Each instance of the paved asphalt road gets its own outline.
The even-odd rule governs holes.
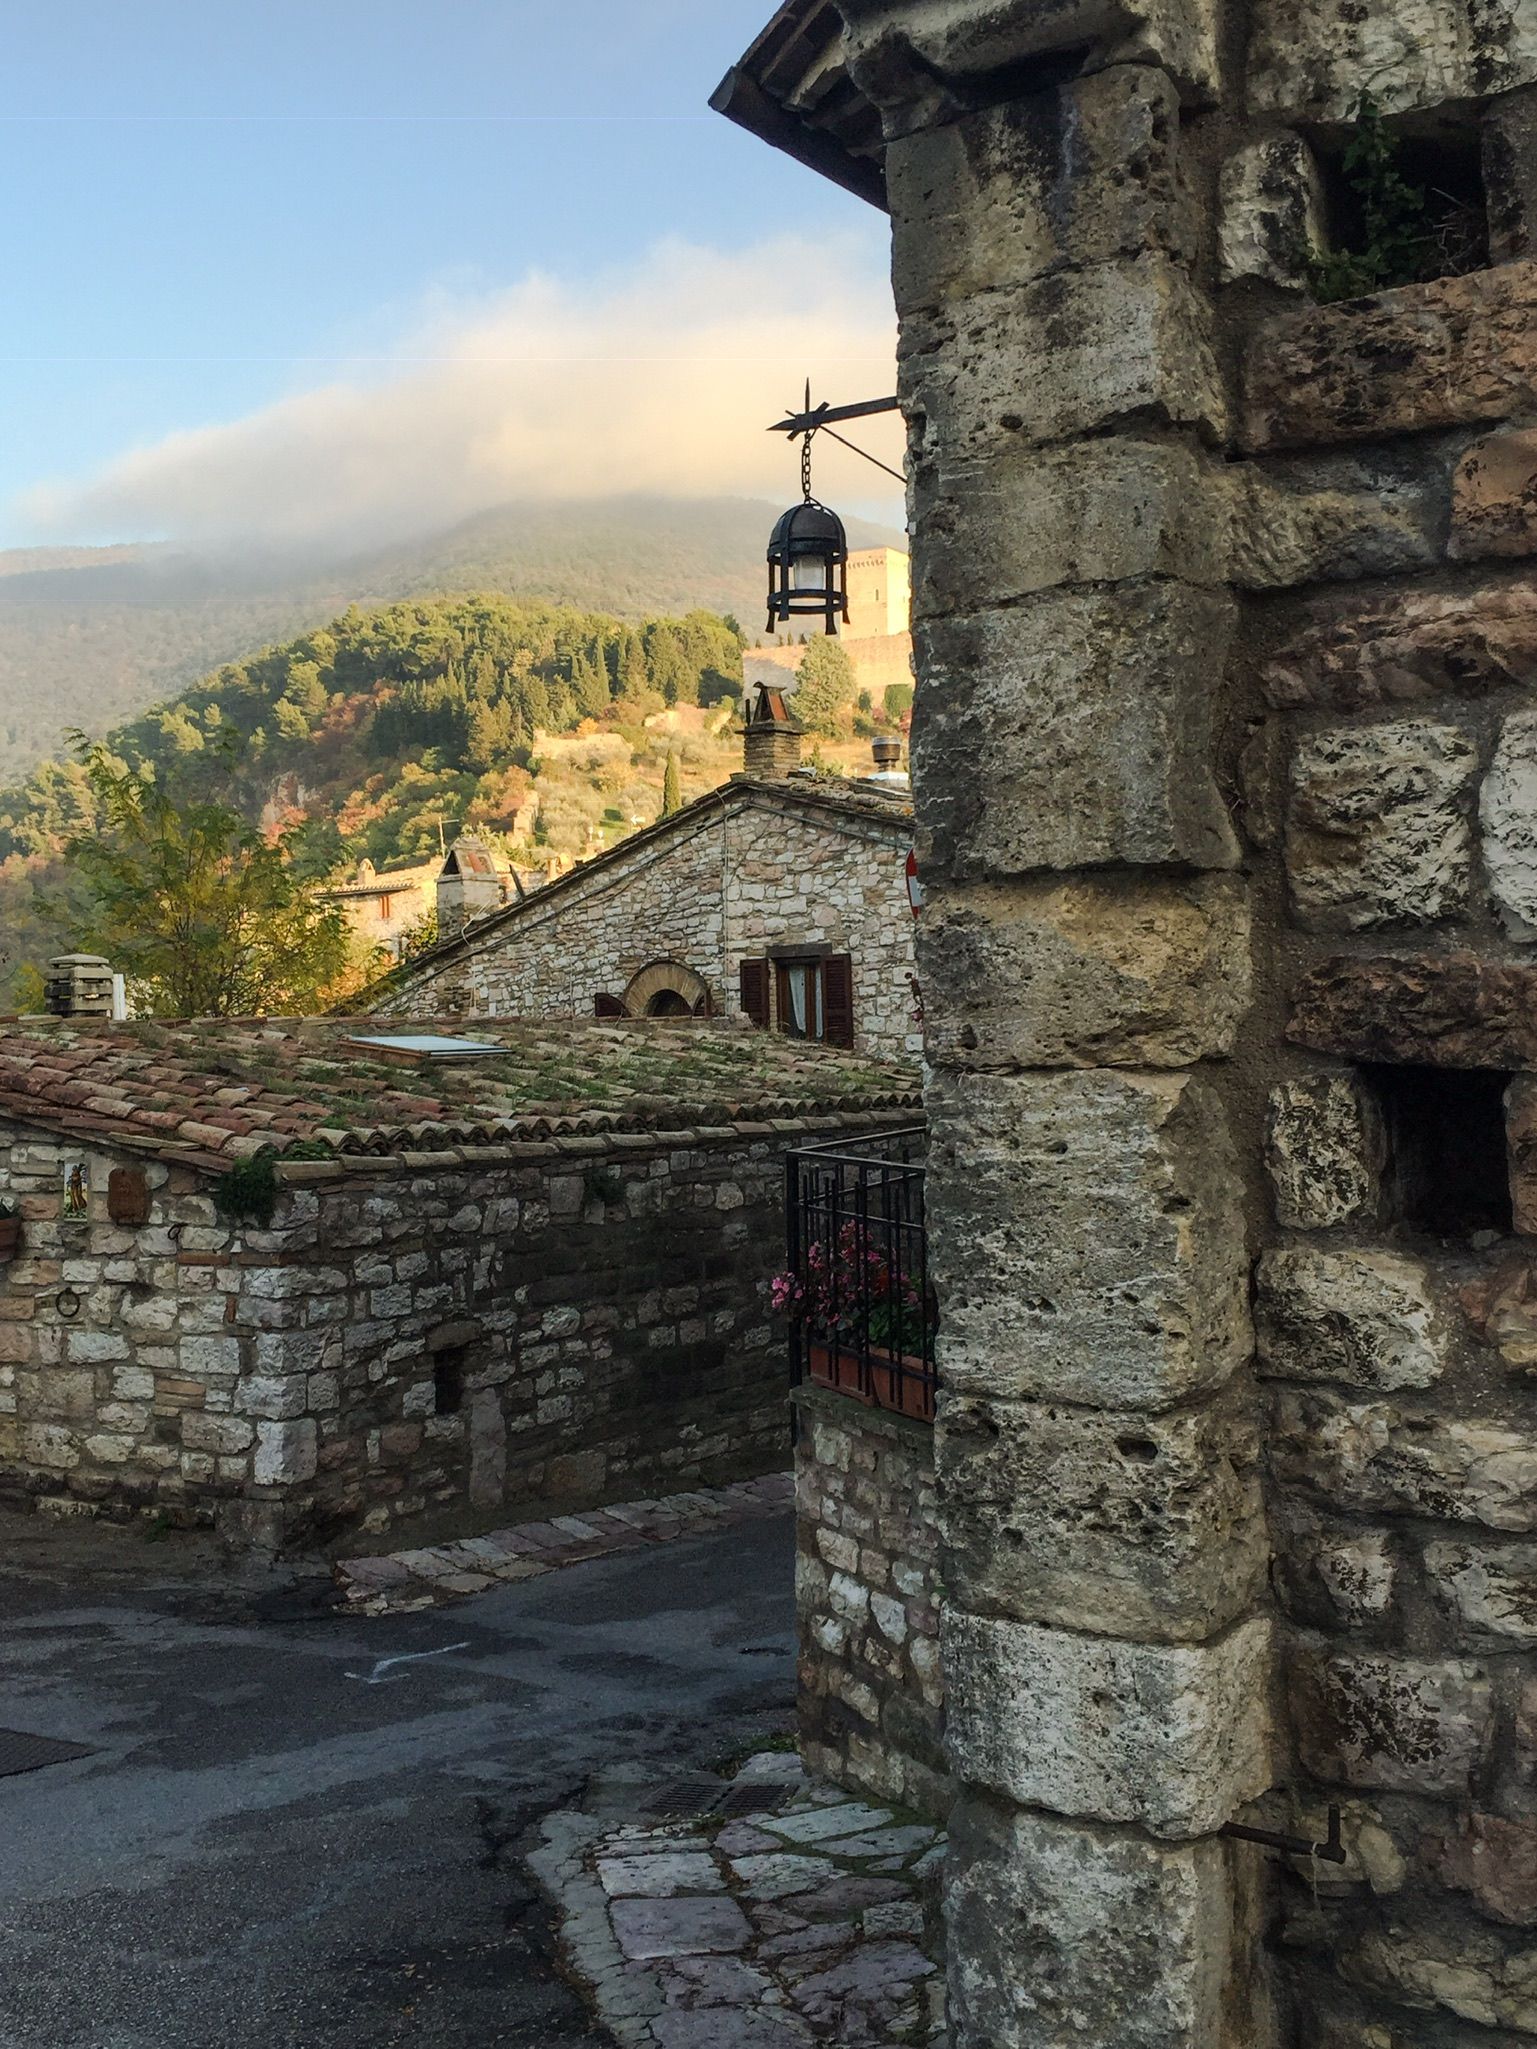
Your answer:
[[[444,2049],[600,2049],[604,2042],[551,1962],[547,1923],[515,1851],[526,1830],[602,1764],[654,1759],[660,1773],[716,1758],[785,1720],[792,1693],[791,1533],[787,1519],[582,1566],[435,1612],[383,1619],[341,1618],[284,1595],[284,1581],[236,1580],[190,1539],[154,1545],[133,1534],[0,1519],[0,1726],[97,1745],[95,1755],[0,1780],[0,2049]],[[451,1649],[368,1677],[382,1658]]]

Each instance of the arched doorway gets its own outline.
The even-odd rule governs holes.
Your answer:
[[[659,960],[647,964],[633,976],[625,988],[622,999],[625,1011],[631,1017],[664,1017],[706,1016],[713,1013],[714,1006],[709,986],[702,976],[682,963],[668,960]]]

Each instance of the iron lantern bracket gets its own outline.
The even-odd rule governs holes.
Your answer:
[[[1328,1832],[1325,1841],[1319,1842],[1231,1821],[1216,1831],[1222,1836],[1275,1849],[1296,1857],[1307,1857],[1338,1864],[1347,1862],[1347,1853],[1343,1844],[1341,1808],[1332,1804],[1328,1809]]]
[[[805,435],[809,449],[811,437],[820,432],[827,432],[829,437],[905,486],[906,480],[903,475],[834,431],[831,424],[899,411],[899,399],[894,396],[834,407],[825,403],[812,408],[808,383],[804,410],[772,423],[766,431],[785,434],[790,440]]]

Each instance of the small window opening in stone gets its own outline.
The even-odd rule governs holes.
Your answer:
[[[1487,1230],[1505,1234],[1513,1228],[1503,1096],[1512,1076],[1502,1072],[1456,1070],[1410,1065],[1371,1067],[1365,1074],[1380,1101],[1387,1133],[1394,1207],[1402,1225],[1444,1237],[1460,1237]]]
[[[1480,133],[1474,126],[1440,123],[1417,130],[1368,109],[1360,120],[1315,146],[1323,181],[1327,249],[1314,266],[1315,291],[1324,299],[1343,299],[1482,269],[1489,263],[1489,228]]]
[[[450,1415],[459,1413],[463,1406],[466,1351],[464,1347],[454,1347],[438,1353],[433,1359],[435,1414]]]

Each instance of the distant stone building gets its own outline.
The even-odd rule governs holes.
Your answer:
[[[913,981],[913,922],[906,871],[913,835],[905,775],[881,771],[859,781],[819,777],[797,769],[801,733],[777,692],[760,690],[743,733],[748,772],[519,900],[478,920],[365,994],[361,1001],[397,1016],[585,1017],[743,1014],[772,1031],[888,1056],[908,1055],[918,1044]]]
[[[161,1513],[263,1546],[311,1543],[422,1522],[450,1528],[472,1510],[545,1513],[706,1484],[784,1464],[789,1370],[766,1284],[781,1259],[784,1146],[913,1118],[911,1074],[726,1024],[487,1026],[477,1037],[393,1038],[388,1020],[250,1020],[123,1024],[77,1016],[0,1024],[0,1196],[17,1214],[0,1222],[0,1500],[65,1509]]]
[[[325,901],[340,907],[350,932],[361,942],[398,956],[406,933],[430,913],[440,862],[434,862],[378,872],[370,860],[361,861],[352,882],[330,886],[322,894]]]

